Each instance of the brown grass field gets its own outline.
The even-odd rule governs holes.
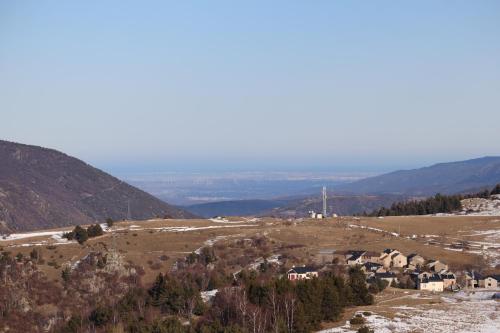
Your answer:
[[[445,249],[450,242],[461,240],[481,241],[483,236],[470,234],[483,231],[500,231],[500,217],[475,217],[455,216],[445,217],[425,216],[423,217],[390,217],[382,219],[374,218],[335,218],[320,220],[305,220],[287,221],[278,219],[264,218],[257,222],[247,219],[232,218],[230,223],[218,223],[208,220],[154,220],[121,222],[112,227],[113,232],[90,240],[83,245],[75,243],[65,244],[58,243],[49,236],[42,236],[9,241],[1,240],[0,247],[15,254],[20,253],[28,255],[34,246],[42,249],[45,264],[40,267],[52,280],[60,280],[61,265],[75,262],[91,251],[114,247],[122,253],[126,260],[143,267],[146,273],[144,279],[145,283],[151,282],[159,271],[168,271],[176,260],[201,247],[208,241],[220,236],[226,237],[222,242],[232,239],[241,239],[263,234],[271,240],[278,243],[304,245],[293,250],[297,263],[306,263],[314,260],[320,249],[329,248],[340,250],[347,249],[362,249],[380,251],[387,247],[396,248],[406,254],[417,252],[427,258],[439,259],[449,264],[452,271],[469,267],[492,266],[481,253],[456,252]],[[182,228],[191,227],[208,229],[200,229],[177,231],[160,229],[175,227]],[[366,229],[367,227],[380,229],[385,232]],[[391,235],[391,232],[401,233],[400,237]],[[433,237],[422,237],[422,235],[433,235]]]

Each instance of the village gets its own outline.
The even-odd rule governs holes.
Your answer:
[[[489,290],[497,290],[500,283],[500,275],[496,274],[488,275],[482,275],[474,271],[452,272],[446,263],[435,259],[427,259],[416,253],[406,255],[395,249],[388,248],[380,252],[357,250],[336,251],[332,249],[319,250],[315,265],[294,267],[287,272],[287,278],[292,281],[318,277],[321,272],[330,270],[334,266],[358,267],[365,273],[367,285],[382,281],[388,286],[432,292],[437,292],[482,289]]]

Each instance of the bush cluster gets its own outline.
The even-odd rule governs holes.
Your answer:
[[[68,239],[69,240],[77,240],[79,244],[83,244],[84,243],[90,238],[91,238],[103,235],[103,231],[100,225],[98,224],[97,224],[89,226],[87,229],[85,229],[78,225],[75,227],[73,231],[63,234],[63,237]]]

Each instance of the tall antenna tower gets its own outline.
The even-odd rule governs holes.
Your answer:
[[[324,185],[322,190],[323,208],[323,217],[325,218],[327,215],[327,195],[326,188]]]
[[[131,216],[130,201],[131,200],[128,200],[127,207],[127,219],[128,221],[132,220]]]

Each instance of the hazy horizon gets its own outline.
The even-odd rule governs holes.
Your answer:
[[[142,3],[88,1],[83,3],[25,1],[0,3],[0,138],[57,149],[110,172],[197,171],[287,171],[384,172],[499,154],[498,137],[500,126],[500,3],[495,1],[394,3],[385,1],[373,3],[345,3],[322,1],[313,3],[267,2],[237,3],[223,1],[197,4],[153,1]]]

